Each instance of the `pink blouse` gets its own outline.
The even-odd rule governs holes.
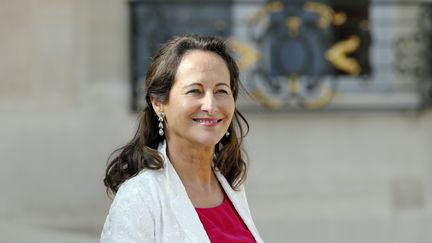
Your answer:
[[[224,193],[224,199],[223,203],[215,207],[211,208],[195,208],[210,240],[213,243],[254,243],[256,242],[253,236],[237,212],[229,198]]]

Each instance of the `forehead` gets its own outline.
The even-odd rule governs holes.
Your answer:
[[[230,82],[230,76],[227,64],[223,58],[214,52],[201,50],[193,50],[184,54],[181,60],[177,69],[176,76],[176,82],[179,81],[209,81]]]

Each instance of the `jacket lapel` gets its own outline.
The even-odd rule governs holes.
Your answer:
[[[166,153],[166,143],[165,141],[159,145],[158,151],[161,153],[165,162],[165,187],[171,200],[170,201],[170,205],[176,218],[183,230],[191,241],[197,243],[211,243],[195,209],[187,194],[186,190],[170,161]],[[238,191],[234,191],[224,177],[216,167],[215,169],[215,173],[220,183],[228,197],[231,201],[242,219],[258,243],[262,243],[263,242],[254,224],[249,210],[247,201],[243,187]]]
[[[225,192],[233,204],[238,213],[258,243],[263,242],[254,224],[251,216],[243,186],[241,188],[239,191],[234,191],[229,184],[226,179],[220,172],[216,167],[215,172],[217,177]]]
[[[192,242],[201,243],[211,243],[204,228],[194,207],[187,194],[186,190],[181,181],[174,168],[168,158],[166,154],[166,147],[165,142],[161,144],[158,150],[163,156],[165,163],[165,173],[166,183],[165,185],[170,197],[172,197],[170,201],[171,206],[174,214],[181,227],[188,237]]]

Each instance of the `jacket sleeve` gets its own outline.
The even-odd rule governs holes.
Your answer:
[[[155,242],[155,221],[150,209],[151,205],[145,202],[143,193],[139,191],[139,188],[134,188],[128,185],[124,185],[125,187],[122,186],[116,195],[110,209],[103,228],[100,243],[151,243]]]

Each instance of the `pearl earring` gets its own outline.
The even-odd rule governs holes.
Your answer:
[[[229,137],[230,135],[231,134],[227,131],[225,135],[225,137]]]

